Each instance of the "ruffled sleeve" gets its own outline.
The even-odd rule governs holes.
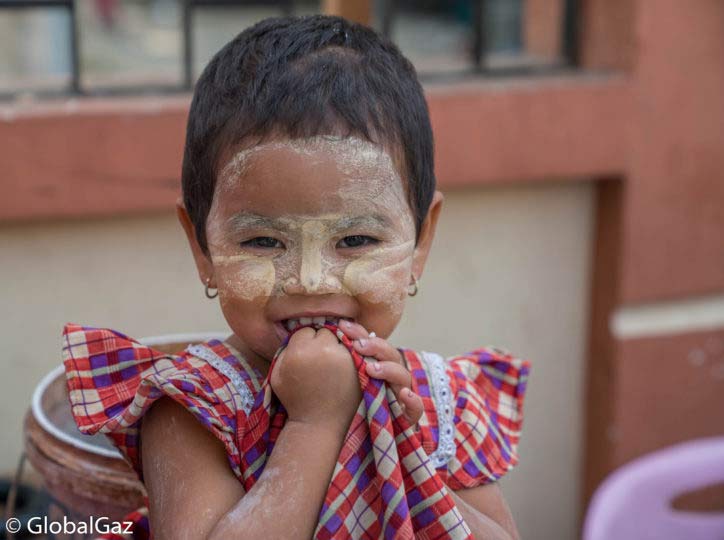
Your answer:
[[[197,359],[196,364],[186,355],[169,355],[150,348],[118,332],[109,329],[84,327],[68,323],[63,331],[63,359],[72,414],[80,431],[87,434],[105,433],[143,481],[140,447],[140,422],[144,414],[156,400],[163,396],[168,396],[192,413],[201,424],[225,445],[230,464],[236,475],[240,476],[234,426],[237,413],[233,399],[222,400],[219,396],[219,388],[226,387],[227,381],[218,373]]]
[[[496,481],[518,463],[517,449],[523,421],[523,402],[531,363],[497,348],[483,347],[462,355],[445,359],[434,353],[412,353],[408,350],[404,352],[413,376],[413,387],[422,396],[424,407],[419,434],[423,446],[444,482],[454,490],[469,488]]]

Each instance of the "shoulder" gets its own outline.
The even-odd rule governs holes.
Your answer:
[[[419,435],[423,446],[446,483],[454,489],[469,488],[495,481],[516,465],[518,460],[517,448],[523,419],[523,403],[531,363],[501,349],[492,347],[481,347],[464,354],[445,358],[435,353],[404,350],[405,358],[413,377],[414,390],[423,398],[424,412],[419,425]]]
[[[139,450],[141,421],[154,403],[163,397],[179,406],[186,415],[221,442],[226,450],[234,473],[240,474],[238,452],[234,435],[237,423],[244,418],[243,400],[227,373],[218,369],[203,358],[184,352],[175,355],[163,353],[112,329],[66,325],[63,335],[63,355],[71,412],[80,431],[89,434],[98,432],[106,434],[142,479],[143,469]],[[159,409],[168,412],[168,406]]]

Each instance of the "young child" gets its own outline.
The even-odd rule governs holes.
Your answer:
[[[386,341],[400,320],[407,296],[416,295],[441,208],[442,196],[435,188],[432,135],[425,100],[413,67],[392,43],[365,27],[335,16],[266,19],[241,33],[212,59],[197,83],[190,110],[183,167],[183,199],[176,208],[208,297],[217,299],[233,334],[226,340],[195,344],[176,355],[163,354],[113,330],[66,325],[64,336],[64,359],[73,414],[81,432],[107,434],[143,481],[148,493],[148,508],[137,511],[136,538],[174,539],[289,538],[517,538],[518,531],[495,481],[515,465],[528,363],[496,349],[482,348],[444,361],[439,355],[395,348]]]

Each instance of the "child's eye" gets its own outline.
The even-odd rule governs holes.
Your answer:
[[[280,241],[274,238],[270,237],[257,237],[240,243],[240,245],[248,247],[269,249],[270,248],[283,248],[284,246]]]
[[[363,235],[352,235],[344,238],[339,242],[337,247],[346,248],[360,247],[367,245],[377,244],[378,240],[369,236]]]

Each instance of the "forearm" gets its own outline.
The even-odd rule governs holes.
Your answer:
[[[449,490],[450,493],[462,515],[465,522],[471,530],[473,537],[477,540],[517,540],[517,536],[513,536],[504,530],[500,524],[476,509],[465,501],[454,490]]]
[[[224,539],[269,538],[311,538],[318,522],[319,514],[346,431],[340,428],[298,423],[290,420],[282,430],[261,476],[253,487],[219,522],[209,536],[209,540]]]

